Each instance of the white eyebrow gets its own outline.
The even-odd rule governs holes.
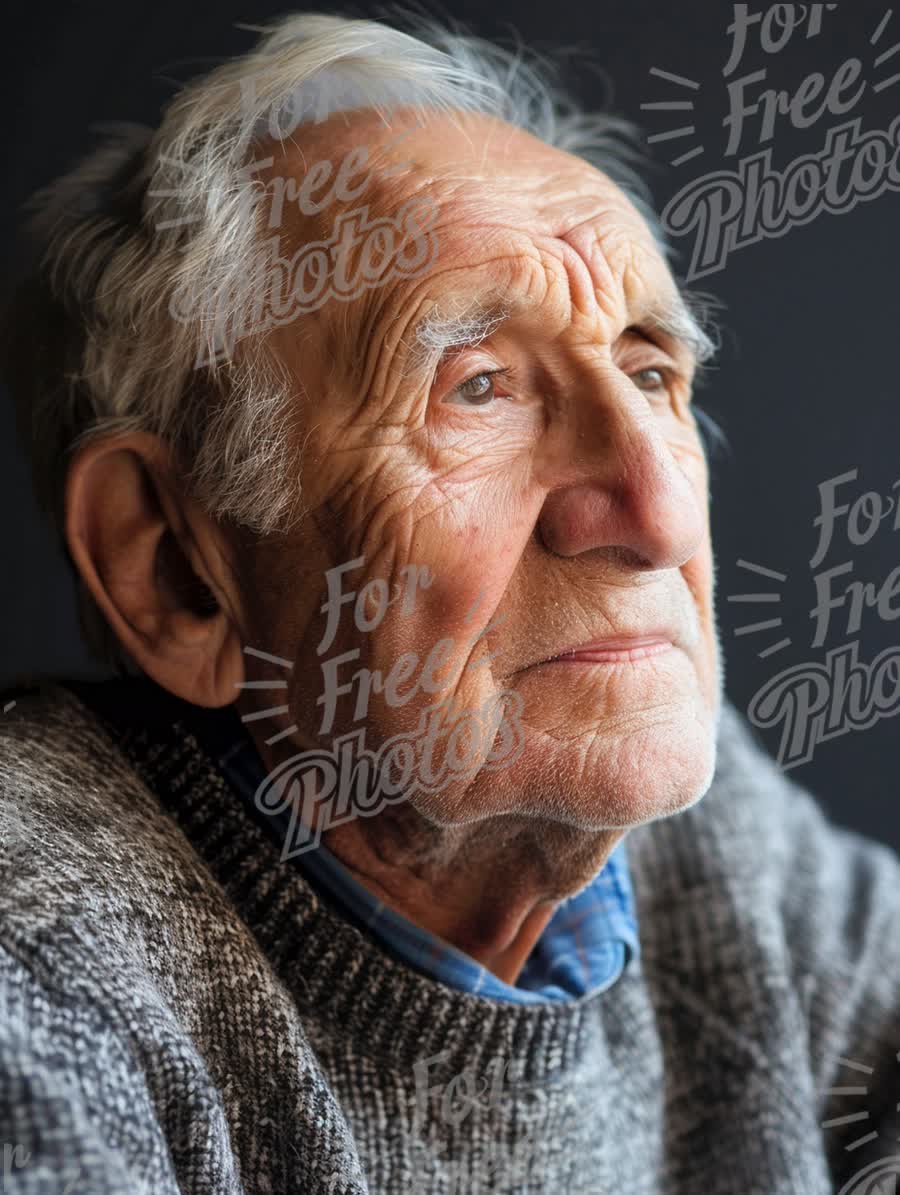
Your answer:
[[[692,354],[698,366],[709,362],[717,353],[719,346],[703,325],[709,321],[707,303],[702,296],[696,296],[688,292],[679,291],[674,301],[662,308],[655,308],[648,311],[646,318],[651,324],[687,348]],[[700,317],[694,314],[692,307],[700,308]]]
[[[504,302],[487,303],[481,299],[468,303],[461,303],[455,308],[437,307],[416,324],[410,365],[413,371],[434,362],[448,349],[481,343],[525,304],[512,304]],[[718,351],[718,344],[703,326],[709,322],[706,297],[679,290],[674,299],[665,304],[648,307],[642,320],[635,320],[635,327],[642,322],[658,329],[686,348],[699,366],[711,360]],[[691,308],[698,308],[699,317]]]
[[[488,337],[512,314],[511,309],[503,304],[493,304],[488,306],[477,301],[455,311],[449,311],[439,308],[433,310],[416,326],[415,337],[417,349],[413,354],[418,365],[439,356],[451,348],[478,344]]]

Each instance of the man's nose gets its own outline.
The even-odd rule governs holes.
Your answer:
[[[642,393],[626,380],[604,386],[605,394],[592,393],[587,420],[573,421],[557,447],[557,464],[551,468],[550,489],[538,519],[539,533],[545,547],[558,556],[571,557],[596,549],[616,549],[635,561],[636,568],[660,570],[680,567],[698,551],[705,533],[705,521],[698,494],[679,465]]]

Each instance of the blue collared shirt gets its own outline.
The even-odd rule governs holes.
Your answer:
[[[640,955],[634,903],[624,840],[612,852],[603,868],[587,887],[558,906],[523,967],[515,985],[505,983],[470,956],[391,909],[355,879],[323,844],[296,856],[294,861],[316,889],[325,893],[348,918],[408,965],[447,986],[469,993],[520,1004],[572,999],[607,990]],[[235,705],[222,710],[197,710],[193,728],[203,747],[217,762],[227,782],[254,808],[256,817],[263,817],[277,843],[284,844],[289,820],[288,812],[260,813],[254,799],[267,774],[254,742],[240,720]]]

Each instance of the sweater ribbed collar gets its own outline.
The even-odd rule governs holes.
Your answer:
[[[291,860],[282,861],[276,844],[251,806],[233,790],[191,730],[191,707],[142,677],[95,682],[68,681],[64,688],[100,721],[166,813],[175,820],[239,914],[300,1008],[355,1041],[366,1055],[407,1071],[423,1058],[443,1054],[447,1071],[486,1070],[502,1055],[519,1083],[542,1083],[563,1076],[577,1065],[601,1034],[601,1002],[640,982],[640,959],[622,976],[615,990],[565,1002],[519,1005],[453,990],[394,959],[320,897]]]

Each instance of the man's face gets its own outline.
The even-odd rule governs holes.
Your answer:
[[[692,353],[656,317],[674,308],[677,289],[646,225],[622,192],[591,166],[487,117],[395,118],[389,131],[375,118],[353,113],[349,124],[334,116],[303,147],[277,157],[272,175],[302,174],[322,157],[336,165],[352,146],[364,143],[377,170],[361,198],[311,217],[285,211],[283,233],[291,249],[328,235],[341,212],[369,203],[371,215],[394,216],[414,195],[434,202],[436,255],[420,277],[394,278],[349,301],[332,301],[270,334],[271,347],[298,380],[298,458],[305,516],[289,534],[260,543],[244,573],[248,645],[291,659],[287,715],[270,728],[298,727],[272,750],[272,760],[365,726],[368,749],[421,726],[428,707],[449,700],[455,713],[497,710],[505,692],[518,739],[502,766],[481,768],[494,736],[488,735],[464,775],[450,775],[437,791],[413,793],[412,803],[441,825],[518,812],[588,828],[625,827],[675,811],[702,796],[711,780],[720,689],[704,454],[691,408]],[[358,604],[332,602],[329,625],[327,572],[363,558],[363,564],[331,574],[332,595],[367,591]],[[352,679],[365,668],[386,678],[394,667],[395,683],[381,687]],[[433,775],[448,751],[446,734],[432,742]],[[349,690],[320,703],[327,677]],[[249,690],[244,707],[271,705],[270,695]],[[472,317],[471,331],[452,328],[452,316]],[[273,675],[248,661],[248,680]]]

